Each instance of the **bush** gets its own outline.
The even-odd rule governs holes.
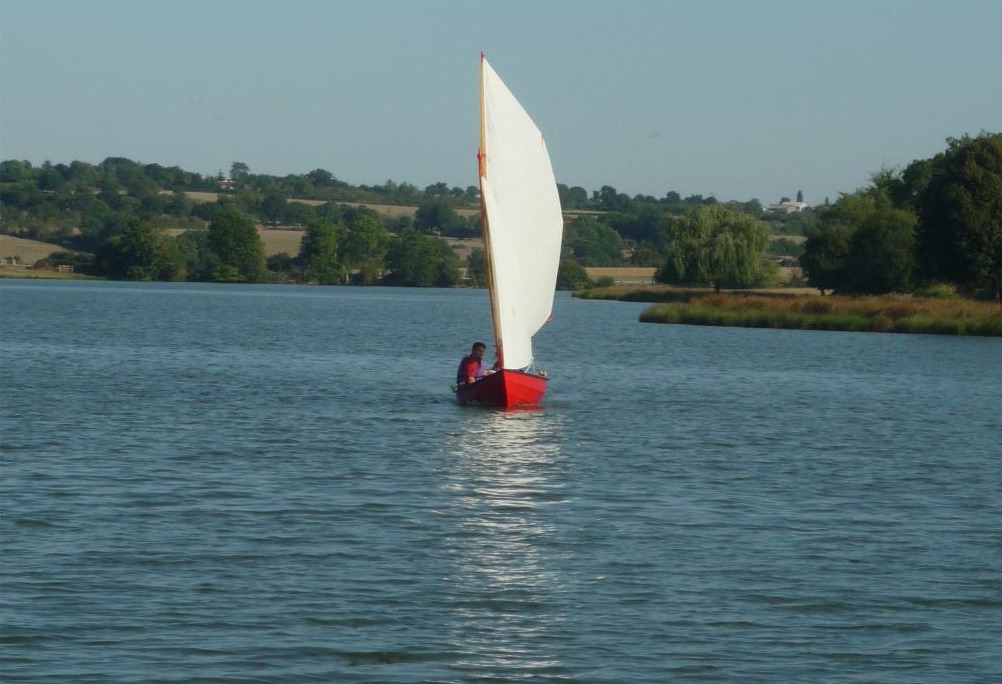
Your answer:
[[[935,282],[915,291],[914,295],[918,297],[937,299],[956,299],[958,295],[956,286],[950,283],[940,282]]]

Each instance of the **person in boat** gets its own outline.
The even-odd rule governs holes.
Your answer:
[[[457,384],[466,384],[475,382],[485,376],[495,372],[492,370],[484,370],[482,360],[487,346],[482,342],[477,341],[473,345],[470,354],[464,357],[461,361],[457,370]]]

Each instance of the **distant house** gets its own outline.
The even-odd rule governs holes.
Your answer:
[[[224,179],[218,181],[218,184],[221,190],[230,190],[234,189],[235,185],[235,181],[233,180]]]
[[[811,207],[806,202],[788,201],[767,205],[763,208],[765,212],[778,213],[784,213],[788,214],[799,213]]]

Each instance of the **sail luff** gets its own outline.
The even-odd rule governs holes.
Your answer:
[[[503,348],[499,318],[499,304],[497,300],[497,291],[495,287],[494,261],[492,256],[489,219],[485,199],[485,185],[487,170],[486,119],[485,86],[485,67],[486,63],[485,54],[481,51],[480,80],[480,149],[478,153],[478,174],[480,190],[480,198],[482,222],[482,239],[484,246],[485,272],[491,309],[492,325],[494,333],[496,354],[499,367],[503,367]]]

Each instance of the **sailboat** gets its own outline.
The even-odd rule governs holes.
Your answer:
[[[563,232],[563,219],[553,170],[542,134],[520,104],[481,53],[480,88],[481,137],[478,158],[485,263],[497,358],[496,371],[473,383],[459,385],[455,391],[459,404],[477,403],[508,408],[538,405],[546,392],[548,379],[535,363],[531,338],[551,317]]]

